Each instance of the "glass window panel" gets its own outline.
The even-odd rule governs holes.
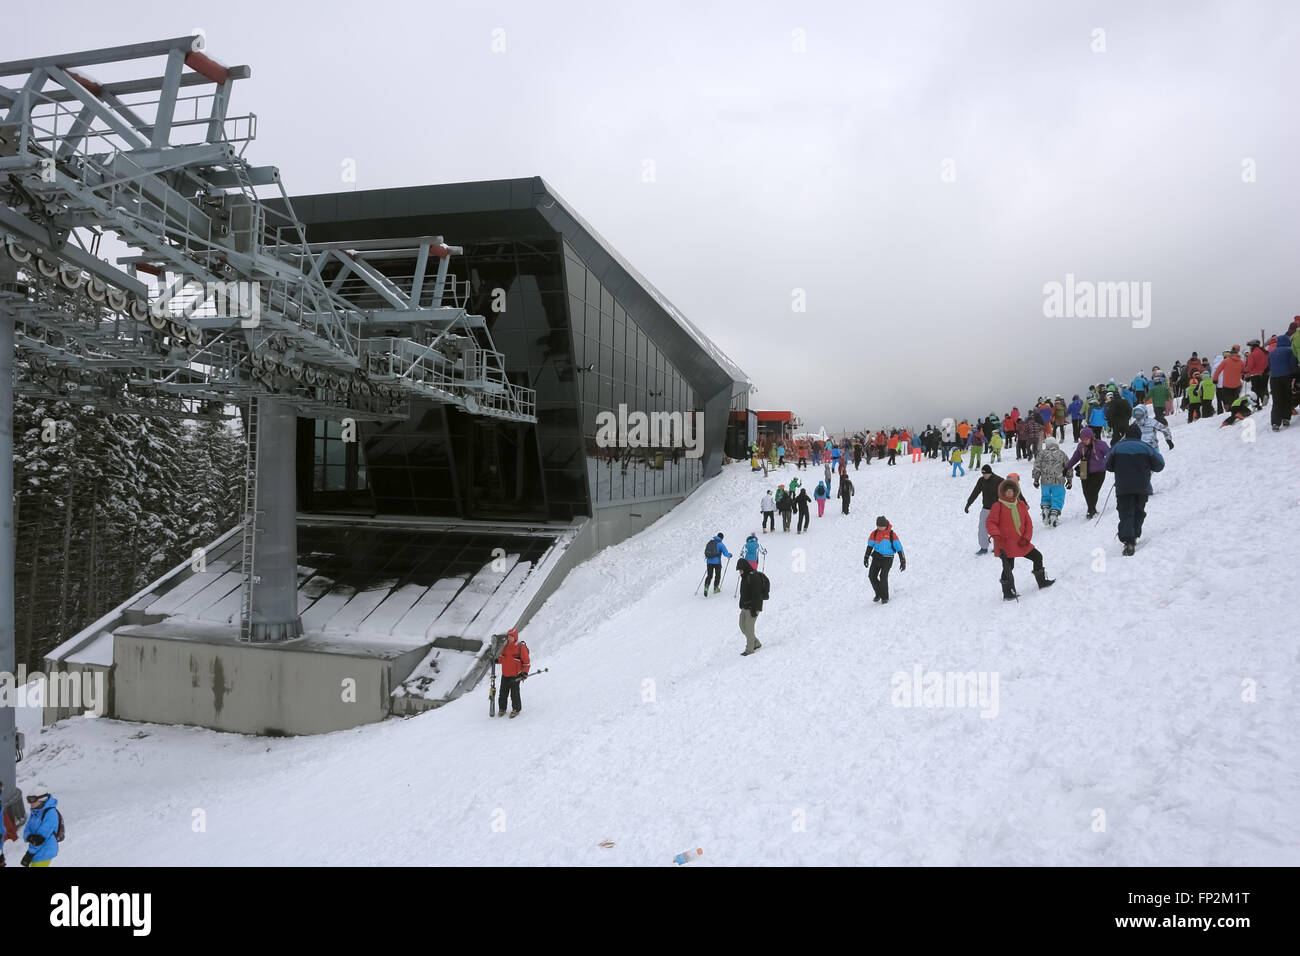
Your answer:
[[[600,324],[600,338],[603,345],[613,345],[613,322],[612,315],[602,313],[599,318]]]
[[[602,286],[600,288],[600,303],[601,311],[612,315],[614,311],[614,299],[607,289]]]
[[[572,258],[565,257],[565,270],[568,290],[570,294],[580,299],[585,296],[586,276],[586,270]]]
[[[572,324],[574,333],[579,335],[587,334],[585,311],[585,306],[582,301],[580,296],[569,296],[569,308],[570,320]]]
[[[586,324],[586,335],[591,338],[601,339],[601,330],[600,317],[598,307],[589,304],[585,306]],[[609,341],[606,337],[603,341]]]
[[[586,278],[586,287],[585,298],[587,303],[596,306],[599,310],[601,286],[594,273],[587,269]]]

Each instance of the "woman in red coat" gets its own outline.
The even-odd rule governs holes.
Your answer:
[[[1013,573],[1014,560],[1020,556],[1032,561],[1034,576],[1040,588],[1050,587],[1055,581],[1046,578],[1042,555],[1031,543],[1033,527],[1029,509],[1022,497],[1017,480],[1018,475],[1013,474],[999,486],[998,499],[986,520],[986,529],[992,539],[994,552],[1002,559],[1003,569],[1001,579],[1004,600],[1012,600],[1017,598]]]

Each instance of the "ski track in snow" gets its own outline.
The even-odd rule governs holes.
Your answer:
[[[187,728],[75,719],[30,735],[19,786],[42,781],[58,796],[71,832],[57,865],[522,864],[668,865],[675,853],[702,846],[697,864],[1297,865],[1300,861],[1300,783],[1295,736],[1300,655],[1288,565],[1300,527],[1300,494],[1293,489],[1298,435],[1261,430],[1252,444],[1214,422],[1176,425],[1136,557],[1120,556],[1113,494],[1099,524],[1086,520],[1079,486],[1069,492],[1060,528],[1041,528],[1029,464],[1005,457],[995,471],[1020,471],[1053,588],[1039,592],[1024,560],[1016,563],[1019,604],[1001,601],[996,557],[975,557],[978,506],[962,511],[977,474],[955,479],[940,461],[862,466],[849,518],[833,502],[806,534],[762,533],[773,596],[757,623],[763,650],[743,660],[732,567],[718,596],[691,596],[703,573],[703,544],[721,529],[732,552],[757,528],[761,493],[796,475],[791,466],[766,479],[734,463],[656,525],[578,566],[523,632],[537,667],[552,669],[523,685],[524,714],[517,720],[487,718],[487,680],[457,702],[416,718],[316,737],[265,739]],[[998,715],[982,719],[979,708],[895,707],[891,675],[914,668],[998,673]],[[877,513],[890,517],[909,558],[908,572],[892,568],[890,605],[872,606],[862,555]],[[1243,702],[1243,680],[1255,681],[1257,701]]]

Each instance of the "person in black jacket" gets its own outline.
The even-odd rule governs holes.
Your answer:
[[[781,513],[783,532],[789,531],[792,514],[795,506],[795,497],[787,493],[779,498],[776,503],[777,510]]]
[[[1106,420],[1112,431],[1112,446],[1123,440],[1128,428],[1133,409],[1131,404],[1115,390],[1105,409]]]
[[[854,493],[854,487],[852,483],[846,475],[842,475],[840,481],[838,497],[840,497],[842,502],[842,514],[849,515],[850,500]]]
[[[806,488],[801,487],[798,495],[795,500],[798,510],[797,533],[801,533],[808,528],[810,517],[809,509],[811,504],[811,498],[807,495]]]
[[[981,470],[982,474],[976,483],[965,506],[965,513],[969,513],[970,508],[976,499],[982,494],[982,506],[978,526],[978,537],[979,549],[975,555],[983,555],[988,553],[990,541],[986,526],[987,519],[990,511],[997,501],[998,487],[1004,479],[995,474],[989,465],[984,465]]]
[[[1141,427],[1135,424],[1129,427],[1124,437],[1110,452],[1106,461],[1106,469],[1116,474],[1114,488],[1119,516],[1118,538],[1124,543],[1123,554],[1129,556],[1134,555],[1136,540],[1141,537],[1147,499],[1151,492],[1150,473],[1162,471],[1165,463],[1159,452],[1141,440]]]
[[[746,559],[742,558],[736,562],[737,571],[741,574],[739,597],[740,618],[739,626],[746,638],[746,647],[741,656],[749,656],[762,646],[756,637],[755,629],[757,616],[762,610],[764,601],[768,599],[770,585],[766,575],[755,569]]]

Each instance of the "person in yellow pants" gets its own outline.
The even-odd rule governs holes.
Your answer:
[[[29,848],[21,861],[23,866],[48,867],[59,851],[58,838],[61,834],[61,820],[57,801],[42,784],[33,788],[34,792],[26,797],[28,805],[28,818],[22,835]]]

